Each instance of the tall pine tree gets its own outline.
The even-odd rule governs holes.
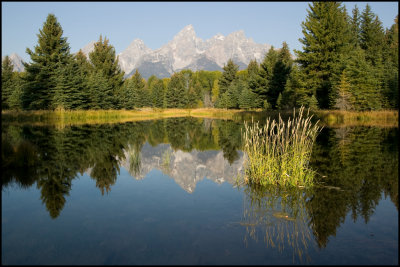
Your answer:
[[[30,64],[25,63],[24,65],[27,73],[26,78],[26,85],[24,89],[23,102],[25,108],[32,109],[48,109],[53,106],[52,102],[54,98],[56,83],[55,77],[58,71],[58,68],[67,64],[71,59],[70,48],[66,37],[62,37],[63,31],[54,14],[49,14],[43,25],[43,28],[39,30],[38,39],[38,43],[34,48],[34,52],[27,48],[26,51],[30,56],[32,63]]]
[[[277,55],[277,58],[272,70],[272,76],[269,83],[268,97],[268,101],[269,101],[273,108],[277,108],[277,101],[279,96],[283,91],[292,67],[293,62],[287,43],[283,42],[282,48],[280,50]]]
[[[89,77],[88,82],[88,87],[90,100],[89,109],[101,109],[105,110],[114,109],[113,103],[115,99],[113,87],[108,78],[100,71],[92,71]]]
[[[262,103],[262,102],[258,97],[257,92],[259,92],[259,89],[261,85],[260,69],[259,65],[256,60],[251,60],[248,65],[247,69],[248,75],[247,81],[249,92],[248,96],[250,96],[250,98],[254,98],[254,102],[252,106],[251,107],[253,108],[260,107]]]
[[[260,76],[259,81],[259,85],[256,91],[261,101],[266,101],[270,103],[271,103],[270,99],[268,99],[269,97],[269,92],[271,84],[271,81],[273,77],[274,66],[278,60],[278,53],[274,48],[272,45],[271,47],[265,55],[265,56],[262,63],[261,61],[259,75]]]
[[[357,6],[356,4],[352,11],[352,16],[350,22],[351,33],[353,44],[355,47],[360,45],[361,39],[361,31],[360,27],[361,23],[361,18],[359,10]]]
[[[399,52],[398,37],[398,16],[395,17],[395,22],[386,32],[385,38],[387,43],[386,48],[387,49],[384,54],[384,63],[385,61],[384,70],[384,78],[383,93],[388,101],[389,107],[394,108],[398,108],[399,106],[398,68],[398,56]]]
[[[166,103],[168,108],[183,108],[186,106],[187,102],[187,95],[185,91],[184,82],[184,80],[181,73],[175,73],[171,76],[171,80],[168,84],[168,88],[166,94]]]
[[[351,39],[350,34],[350,28],[347,23],[347,15],[345,10],[340,3],[334,2],[313,2],[309,7],[308,14],[305,22],[302,23],[302,30],[304,37],[298,40],[303,44],[303,51],[295,51],[297,55],[297,60],[302,66],[307,78],[307,86],[311,88],[315,92],[320,108],[330,108],[334,105],[337,94],[335,90],[335,84],[339,81],[343,68],[343,57],[351,48],[349,45]]]
[[[99,41],[94,44],[94,50],[89,54],[90,62],[92,67],[92,71],[97,72],[101,72],[105,79],[107,79],[112,91],[112,95],[113,95],[111,104],[112,108],[120,108],[120,102],[119,104],[120,96],[118,95],[121,91],[119,90],[123,83],[124,72],[121,69],[118,63],[118,57],[116,57],[114,48],[110,43],[109,45],[109,41],[105,36],[104,41],[101,35],[100,36]]]
[[[52,104],[51,108],[56,109],[85,109],[87,106],[88,98],[88,94],[85,87],[86,84],[84,78],[81,74],[81,69],[77,62],[73,59],[64,66],[58,66],[54,73],[55,85],[54,94],[52,100]]]
[[[371,8],[368,3],[362,13],[360,28],[360,43],[361,47],[366,53],[366,58],[374,67],[381,63],[383,54],[384,36],[384,30],[382,24],[377,16],[372,12]]]
[[[151,97],[153,105],[153,107],[159,108],[163,108],[164,103],[164,99],[165,93],[164,86],[162,80],[158,79],[151,83]]]
[[[347,79],[350,84],[350,89],[352,104],[351,102],[352,107],[356,110],[376,110],[382,108],[382,96],[379,90],[377,90],[379,82],[376,78],[375,68],[368,61],[364,50],[360,48],[354,50],[349,53],[350,56],[345,70]]]
[[[15,86],[14,85],[15,83],[13,77],[13,65],[8,55],[7,55],[2,62],[2,70],[1,74],[2,82],[1,99],[2,109],[8,109],[9,107],[9,99],[13,91]]]
[[[239,68],[239,66],[238,65],[234,63],[232,59],[229,59],[227,63],[223,68],[223,72],[221,77],[219,79],[219,93],[220,95],[226,92],[231,84],[231,83],[237,79],[237,72]]]

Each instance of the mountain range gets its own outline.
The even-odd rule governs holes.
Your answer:
[[[13,70],[19,72],[23,72],[25,69],[23,64],[23,60],[18,54],[14,53],[9,56],[9,57],[13,65]],[[3,61],[5,57],[2,57],[2,61]]]
[[[212,71],[217,70],[221,70],[230,58],[238,65],[240,70],[246,68],[251,59],[255,59],[260,63],[265,55],[272,45],[255,43],[252,39],[246,37],[243,30],[238,31],[225,36],[221,34],[217,34],[209,39],[203,40],[197,36],[192,25],[188,25],[175,35],[172,40],[159,48],[154,50],[146,46],[144,42],[139,39],[135,39],[125,50],[118,54],[120,67],[125,73],[125,77],[130,77],[137,69],[145,79],[155,74],[158,78],[170,77],[173,73],[185,69],[190,69],[194,71],[201,70],[207,70]],[[92,41],[81,49],[87,55],[93,50],[95,41]]]

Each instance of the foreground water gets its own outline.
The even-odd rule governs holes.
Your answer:
[[[240,151],[242,122],[205,119],[180,118],[109,125],[89,125],[66,127],[2,126],[2,264],[214,264],[345,264],[398,265],[398,128],[350,127],[324,128],[314,146],[311,167],[318,172],[318,186],[311,190],[292,190],[273,187],[263,188],[237,187],[235,182],[243,170],[244,154]]]

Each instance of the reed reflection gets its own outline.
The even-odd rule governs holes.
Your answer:
[[[273,185],[263,186],[246,184],[244,187],[245,196],[244,201],[244,210],[241,225],[246,226],[246,233],[244,240],[247,246],[249,239],[257,241],[261,239],[265,242],[266,247],[276,248],[281,254],[286,250],[290,250],[293,258],[293,262],[306,262],[310,260],[307,251],[312,241],[312,232],[309,226],[310,217],[309,212],[306,208],[307,196],[307,191],[293,187],[284,187]]]
[[[40,191],[41,199],[51,218],[57,218],[61,213],[72,188],[73,180],[86,172],[95,182],[100,194],[107,195],[117,181],[121,167],[126,168],[134,178],[143,179],[152,168],[157,168],[169,176],[188,193],[192,193],[198,181],[207,176],[217,183],[227,182],[234,184],[235,172],[239,171],[244,157],[241,149],[241,134],[242,122],[187,118],[170,119],[119,124],[68,126],[59,128],[53,127],[37,127],[25,125],[2,125],[2,191],[14,185],[23,188],[29,188],[35,184]],[[309,164],[317,173],[316,185],[311,192],[299,191],[294,192],[276,188],[263,189],[251,187],[245,190],[247,204],[243,221],[248,227],[248,238],[265,237],[269,246],[291,248],[296,257],[306,254],[310,238],[310,230],[319,248],[324,248],[350,213],[354,221],[361,219],[367,224],[383,195],[389,197],[398,210],[398,128],[356,127],[341,128],[325,128],[317,138]],[[290,236],[297,232],[297,236]]]
[[[2,130],[2,190],[12,185],[16,185],[22,188],[27,188],[36,183],[37,188],[41,190],[41,198],[52,218],[57,218],[65,204],[65,197],[69,195],[73,181],[78,175],[87,172],[95,182],[102,195],[109,193],[115,183],[120,172],[120,168],[125,162],[129,162],[129,171],[132,176],[138,177],[141,167],[141,152],[143,145],[147,142],[153,146],[157,146],[161,144],[170,144],[170,148],[162,158],[165,171],[168,171],[172,150],[189,152],[193,150],[201,151],[222,149],[224,156],[227,155],[231,164],[237,156],[240,145],[240,138],[231,139],[232,135],[240,135],[241,123],[230,121],[217,121],[189,118],[174,118],[170,119],[118,124],[69,126],[59,127],[55,126],[3,125]]]

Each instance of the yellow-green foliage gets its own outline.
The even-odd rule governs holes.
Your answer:
[[[131,121],[136,121],[154,119],[176,117],[187,117],[185,116],[229,119],[233,119],[236,114],[247,112],[243,110],[229,110],[208,108],[190,109],[178,109],[172,108],[168,109],[150,108],[140,108],[142,109],[128,110],[56,110],[20,111],[6,110],[2,112],[2,122],[41,124],[72,125],[81,124],[115,123],[119,123]]]
[[[260,127],[258,122],[248,125],[245,121],[245,130],[242,134],[244,145],[244,150],[247,155],[247,159],[245,165],[245,182],[263,185],[272,184],[277,184],[285,186],[307,186],[313,184],[314,172],[308,167],[313,145],[317,135],[321,129],[318,125],[318,120],[313,126],[308,111],[306,117],[303,117],[304,107],[301,107],[298,116],[293,111],[293,119],[289,118],[286,124],[279,115],[278,123],[274,120],[267,119],[265,127]]]
[[[396,110],[365,111],[351,111],[329,110],[320,110],[315,113],[317,117],[321,119],[321,122],[331,127],[342,126],[344,125],[349,126],[367,126],[390,127],[398,127],[398,111]]]

